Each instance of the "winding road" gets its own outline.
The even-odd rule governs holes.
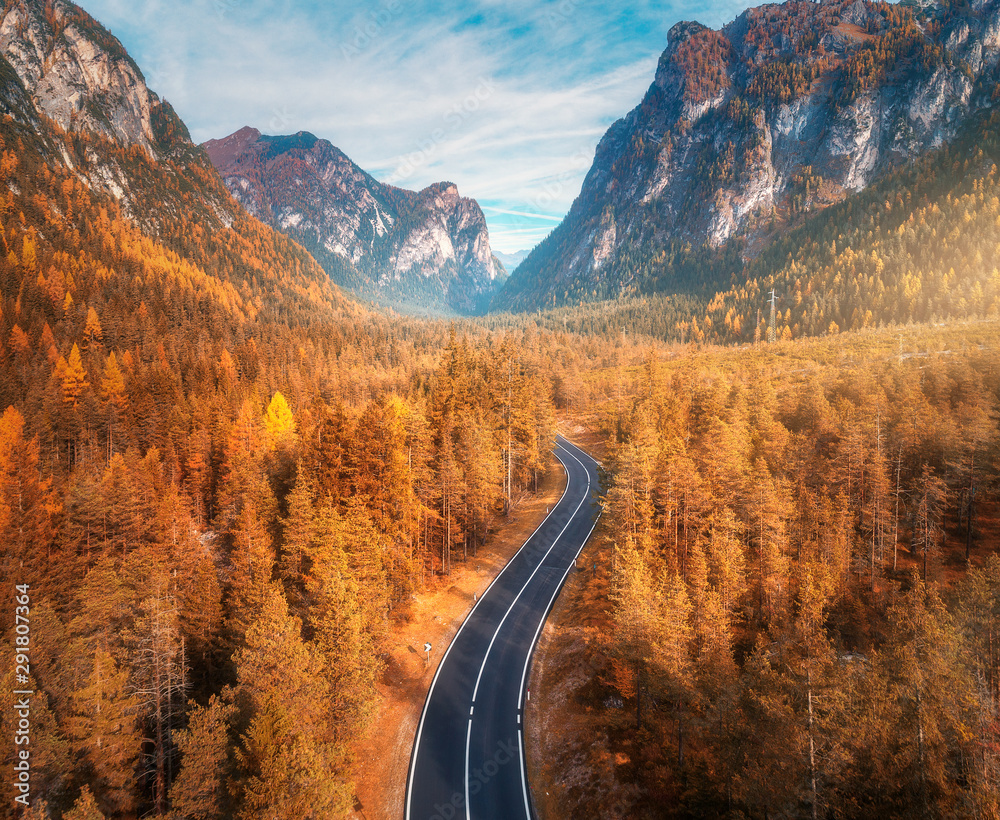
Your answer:
[[[431,684],[414,743],[407,786],[405,818],[411,820],[530,820],[534,817],[526,777],[523,718],[531,656],[545,620],[565,580],[600,517],[598,464],[593,458],[560,436],[554,452],[567,473],[567,485],[559,502],[492,583],[470,613],[449,646]]]

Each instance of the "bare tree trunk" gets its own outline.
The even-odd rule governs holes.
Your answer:
[[[682,698],[678,703],[678,768],[683,770],[684,762],[684,706]]]
[[[812,802],[811,813],[813,820],[817,820],[818,810],[818,796],[817,779],[815,757],[815,741],[813,731],[814,722],[813,701],[811,683],[811,672],[807,670],[808,721],[809,735],[809,758]]]
[[[638,658],[636,661],[636,729],[641,728],[642,722],[642,715],[641,711],[642,699],[642,662]]]
[[[897,568],[898,546],[899,510],[900,488],[901,453],[901,446],[897,459],[895,506],[893,542],[893,571],[895,572]]]
[[[968,501],[967,516],[967,532],[965,558],[967,563],[970,559],[973,533],[974,509],[975,487],[974,481],[975,459],[975,449],[974,447],[971,455],[970,472],[970,477]]]
[[[923,816],[929,816],[928,793],[926,778],[926,774],[924,744],[924,735],[922,723],[922,699],[919,687],[916,692],[917,714],[918,754],[918,762],[920,778],[920,793]]]

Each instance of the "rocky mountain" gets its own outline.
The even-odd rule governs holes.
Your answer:
[[[191,142],[188,131],[169,104],[147,87],[141,71],[116,38],[79,7],[64,0],[10,0],[0,12],[0,108],[29,132],[28,139],[52,161],[63,163],[92,190],[113,197],[129,217],[152,232],[164,229],[163,215],[192,209],[192,196],[217,225],[231,226],[238,208],[226,192],[211,179],[215,175],[203,151]],[[162,207],[150,208],[145,200],[152,181],[147,171],[154,165],[160,182],[156,200]]]
[[[147,87],[141,71],[116,38],[85,12],[67,0],[8,0],[0,10],[0,189],[6,197],[2,251],[21,263],[21,276],[46,260],[35,283],[58,308],[50,323],[58,338],[61,326],[73,328],[87,316],[87,307],[132,298],[132,307],[165,303],[175,325],[184,316],[222,315],[258,321],[266,314],[300,312],[315,317],[342,310],[357,312],[303,248],[253,218],[230,196],[203,149],[192,143],[188,131],[171,107]],[[94,261],[106,257],[116,261],[103,267]]]
[[[495,251],[495,255],[501,262],[509,273],[512,273],[529,254],[530,250],[523,249],[512,253],[506,253]]]
[[[641,104],[612,126],[600,143],[592,167],[565,221],[525,261],[495,299],[495,307],[529,309],[541,304],[639,292],[703,287],[707,260],[728,254],[732,261],[720,267],[728,278],[788,228],[801,222],[807,213],[846,199],[887,174],[953,139],[975,112],[995,105],[1000,51],[1000,2],[989,0],[898,5],[860,0],[793,1],[748,10],[718,32],[688,21],[672,27],[653,82]]]
[[[469,314],[483,310],[505,277],[504,268],[492,255],[485,218],[476,201],[461,197],[455,184],[441,182],[416,193],[377,182],[329,142],[302,131],[292,136],[267,136],[248,126],[223,139],[207,142],[204,147],[233,195],[251,213],[297,240],[316,257],[336,282],[370,298],[400,306],[425,308]]]

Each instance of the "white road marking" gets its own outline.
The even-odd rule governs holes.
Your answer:
[[[405,819],[410,820],[411,816],[411,810],[413,779],[428,705],[431,701],[435,686],[449,654],[461,633],[478,607],[486,597],[490,590],[513,563],[518,556],[528,545],[537,533],[545,524],[561,503],[568,492],[570,483],[567,469],[567,484],[559,501],[556,505],[503,568],[476,603],[452,640],[438,665],[433,679],[422,711],[414,746],[408,778]]]
[[[472,719],[470,715],[468,726],[466,746],[465,781],[465,801],[467,817],[469,813],[469,801],[470,797],[469,776],[469,763],[470,753],[469,755],[472,727]]]
[[[603,513],[603,508],[599,513],[587,535],[583,540],[572,562],[567,568],[560,582],[555,589],[543,616],[540,620],[527,654],[522,676],[518,700],[518,708],[523,711],[524,707],[523,696],[528,669],[543,626],[561,590],[566,578],[593,532]],[[532,816],[530,811],[526,771],[526,758],[522,744],[521,749],[521,772],[523,796],[526,810],[526,817],[530,820]],[[565,448],[566,452],[584,467],[588,475],[588,491],[590,486],[589,475],[590,471],[586,467],[572,452]],[[519,713],[518,722],[521,725],[521,717]]]
[[[476,699],[483,672],[491,651],[498,634],[510,613],[516,605],[520,597],[543,565],[545,561],[577,514],[584,503],[587,499],[590,485],[589,472],[588,475],[587,491],[565,525],[546,552],[506,611],[492,638],[485,654],[483,663],[478,673],[473,694],[473,703]]]
[[[531,814],[528,795],[527,791],[526,782],[523,778],[523,764],[522,766],[522,780],[524,787],[524,793],[523,793],[525,809],[525,815],[528,820],[531,820],[532,815]],[[523,736],[523,730],[518,730],[519,751],[520,757],[523,762],[525,758]]]
[[[566,524],[554,540],[508,608],[496,629],[487,648],[484,659],[478,674],[473,694],[473,703],[476,700],[483,673],[493,646],[506,620],[516,606],[518,601],[570,525],[574,520],[584,503],[588,500],[591,485],[590,472],[582,462],[568,450],[561,448],[584,469],[587,479],[587,485],[583,496]],[[567,492],[571,482],[569,469],[557,450],[555,454],[563,465],[567,475]],[[465,770],[466,774],[466,790],[468,790],[469,752],[469,745],[467,742]],[[524,771],[525,767],[522,753],[521,769],[522,773],[522,781],[525,794],[527,789]],[[471,808],[466,801],[466,820],[471,820]],[[530,813],[526,816],[530,819]]]

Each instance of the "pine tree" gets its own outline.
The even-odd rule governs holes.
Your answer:
[[[61,360],[62,366],[57,366],[61,376],[62,398],[64,405],[73,408],[77,407],[85,390],[90,386],[88,380],[87,373],[84,367],[78,345],[74,344],[67,360]]]
[[[220,820],[229,815],[226,784],[229,759],[229,725],[235,709],[213,696],[206,706],[195,706],[190,713],[187,729],[177,734],[176,740],[181,756],[180,770],[170,789],[170,803],[173,816],[181,820]]]
[[[275,559],[270,536],[259,516],[253,501],[245,500],[236,520],[233,533],[233,546],[231,556],[232,568],[227,598],[227,630],[234,646],[238,646],[249,628],[256,620],[261,607],[268,595],[274,569]]]
[[[71,696],[71,710],[66,726],[78,759],[86,771],[89,782],[95,786],[101,810],[111,818],[132,813],[137,805],[136,770],[141,748],[141,736],[137,728],[137,704],[130,690],[127,672],[121,669],[106,648],[97,643],[86,658],[83,672]]]
[[[277,817],[300,817],[304,820],[317,820],[346,813],[349,791],[344,779],[344,752],[333,736],[327,718],[329,692],[321,657],[301,640],[299,620],[288,615],[287,606],[277,586],[269,584],[255,623],[247,630],[245,642],[235,655],[238,682],[237,702],[243,704],[247,729],[241,736],[235,757],[241,773],[239,794],[242,805],[237,816],[249,820]]]
[[[621,658],[632,670],[636,704],[636,724],[639,728],[643,724],[642,708],[648,668],[653,660],[655,643],[659,624],[656,589],[648,567],[639,550],[629,541],[624,546],[618,548],[618,552],[611,594],[615,624],[615,644]]]
[[[69,744],[57,719],[62,716],[60,704],[48,692],[62,689],[62,681],[58,680],[47,657],[42,660],[42,653],[37,653],[38,646],[32,646],[31,673],[27,682],[17,680],[13,666],[0,680],[0,727],[12,740],[16,739],[20,715],[14,708],[20,697],[15,691],[31,691],[29,719],[30,723],[29,746],[17,745],[12,741],[0,753],[0,764],[9,772],[14,773],[19,753],[23,750],[29,752],[31,803],[35,804],[46,798],[54,802],[62,799],[67,783],[67,774],[72,771],[73,763]],[[15,790],[15,776],[7,776],[0,784],[0,794],[8,806],[16,807],[15,797],[22,792]],[[32,622],[37,636],[39,627],[46,626],[51,622],[44,615],[37,621],[33,612]],[[50,673],[45,679],[46,687],[41,686],[43,668]],[[41,662],[36,664],[36,654]]]
[[[84,786],[79,797],[70,811],[63,815],[64,820],[105,820],[105,816],[100,810],[92,792],[88,786]]]
[[[103,331],[97,314],[93,307],[89,307],[88,310],[83,335],[84,348],[89,350],[103,344]]]
[[[722,606],[729,612],[734,612],[747,587],[746,568],[746,558],[738,524],[733,514],[728,508],[724,508],[713,523],[709,552],[711,557],[711,576],[714,587],[720,596]]]
[[[264,433],[271,449],[288,445],[296,439],[296,426],[294,417],[284,396],[281,392],[276,392],[272,398],[266,412],[264,424]]]
[[[317,519],[317,549],[313,554],[307,587],[312,603],[309,619],[315,638],[315,644],[324,657],[331,686],[332,709],[345,727],[362,727],[370,716],[370,709],[381,664],[378,649],[386,630],[386,588],[377,535],[360,504],[355,504],[342,516],[328,506],[322,509]]]
[[[153,806],[160,815],[167,809],[167,791],[171,777],[174,749],[172,733],[179,721],[188,684],[188,667],[179,620],[177,601],[169,587],[170,580],[155,554],[148,554],[134,553],[131,582],[137,590],[141,590],[134,625],[126,636],[134,697],[139,714],[147,727],[146,750],[144,765],[148,779],[152,784]]]
[[[296,481],[288,498],[288,513],[283,522],[283,533],[279,572],[284,582],[292,611],[300,618],[305,617],[305,581],[308,568],[308,559],[314,549],[315,533],[314,484],[304,462],[299,461]]]
[[[929,565],[933,562],[943,535],[943,516],[947,490],[943,481],[932,473],[928,465],[924,463],[917,487],[917,499],[913,532],[913,541],[914,551],[921,562],[923,580],[927,579]]]
[[[51,477],[42,477],[38,438],[26,440],[24,434],[24,418],[18,410],[10,406],[0,417],[0,536],[5,546],[0,558],[0,583],[5,591],[13,583],[31,583],[48,577],[58,564],[54,550],[55,526],[54,519],[60,511],[60,505],[53,490]]]
[[[675,576],[668,581],[661,597],[660,609],[655,625],[655,662],[657,670],[663,677],[666,695],[673,702],[677,724],[677,766],[683,770],[685,759],[686,722],[694,690],[694,681],[690,647],[692,633],[691,620],[693,608],[685,586],[679,577]]]
[[[100,390],[100,397],[106,406],[108,417],[108,425],[107,452],[109,460],[114,450],[114,437],[117,426],[121,417],[127,413],[128,407],[128,396],[125,385],[124,378],[119,366],[114,351],[109,354],[101,381]]]
[[[872,750],[885,767],[885,779],[870,786],[883,789],[887,799],[895,801],[910,816],[941,816],[954,812],[957,802],[956,780],[963,755],[968,753],[967,738],[974,737],[968,706],[972,701],[969,679],[965,675],[953,622],[936,592],[915,579],[911,589],[899,603],[890,608],[891,639],[877,671],[883,676],[893,707],[889,713],[892,726],[888,748]]]

